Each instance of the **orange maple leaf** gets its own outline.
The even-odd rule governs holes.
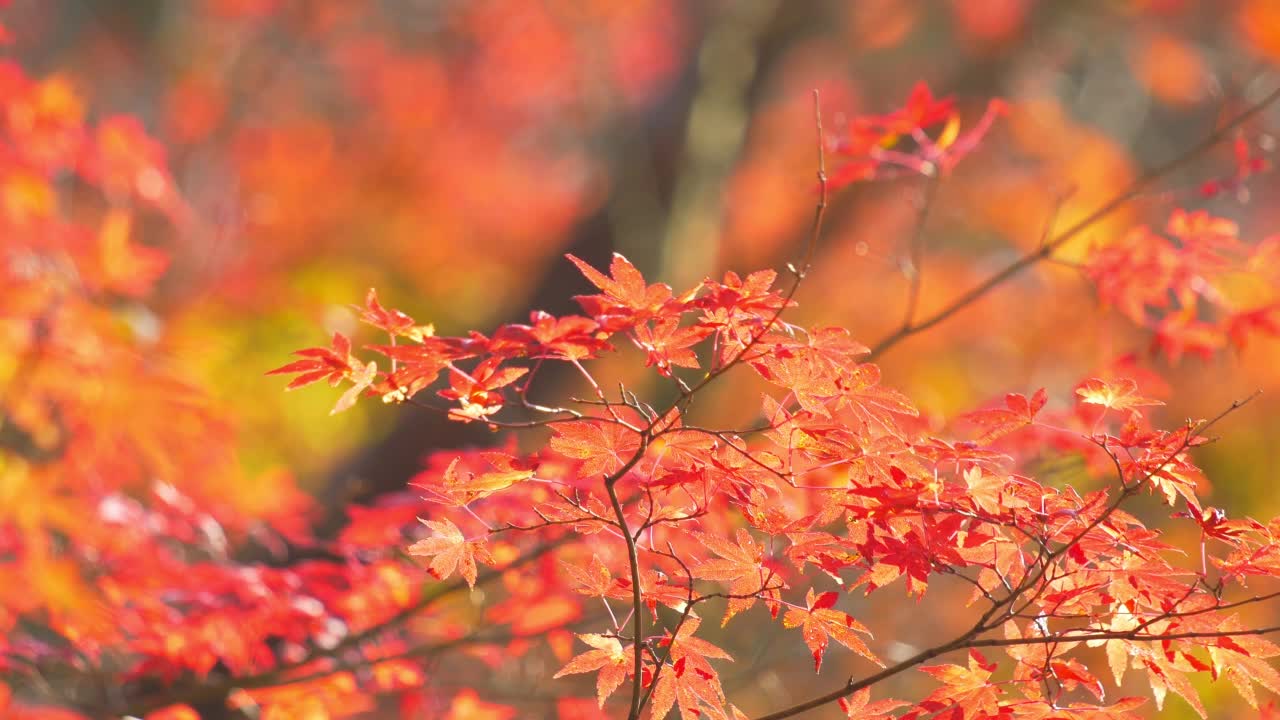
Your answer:
[[[1217,640],[1217,644],[1208,646],[1209,655],[1215,675],[1225,675],[1250,706],[1256,709],[1259,704],[1251,683],[1255,682],[1280,695],[1280,673],[1266,660],[1280,654],[1280,647],[1262,638],[1243,635],[1229,636],[1225,635]],[[1226,633],[1238,632],[1244,628],[1237,615],[1231,615],[1216,628]]]
[[[556,435],[551,438],[550,447],[564,456],[583,461],[579,472],[583,476],[608,475],[620,469],[639,448],[640,436],[635,432],[615,422],[596,420],[583,420],[574,422],[557,424],[555,428]]]
[[[882,662],[876,657],[856,633],[871,634],[867,628],[846,613],[832,609],[839,596],[837,592],[825,592],[817,596],[811,587],[806,596],[807,609],[789,609],[784,617],[784,626],[790,628],[801,627],[804,641],[812,652],[815,663],[815,671],[820,670],[822,660],[830,638],[877,664],[883,666]]]
[[[630,672],[632,665],[632,654],[631,646],[623,647],[617,638],[589,633],[576,636],[594,649],[571,658],[552,678],[557,679],[570,674],[599,671],[597,678],[597,698],[599,706],[603,707],[605,701],[622,683]]]
[[[669,663],[653,685],[651,712],[651,718],[664,718],[673,705],[678,705],[682,720],[702,720],[707,717],[716,720],[728,720],[723,710],[726,700],[718,673],[709,663],[708,659],[733,660],[730,656],[714,644],[693,636],[702,621],[696,616],[690,614],[674,636],[669,635],[659,643],[670,648],[667,659]]]
[[[493,559],[482,540],[467,540],[457,526],[447,519],[437,521],[420,520],[426,525],[436,532],[437,536],[424,539],[413,544],[406,550],[410,555],[427,557],[434,556],[428,566],[428,571],[441,580],[448,578],[456,571],[466,580],[469,586],[474,587],[478,574],[476,560],[493,564]]]
[[[963,717],[983,717],[996,714],[999,704],[1000,689],[989,680],[996,667],[994,663],[989,663],[977,649],[970,649],[967,668],[952,664],[920,667],[920,670],[942,682],[944,686],[934,691],[921,705],[932,702],[958,706],[964,708]]]
[[[561,567],[574,581],[576,592],[586,595],[598,597],[605,597],[618,588],[608,568],[603,562],[598,555],[593,555],[592,560],[587,567],[561,560]]]
[[[860,720],[878,720],[892,718],[890,714],[893,710],[909,705],[905,702],[889,699],[870,702],[871,688],[865,687],[846,698],[842,698],[837,702],[848,718],[856,718]]]
[[[978,509],[990,515],[999,515],[1002,511],[1001,497],[1005,482],[1004,478],[997,474],[986,472],[977,467],[970,467],[964,471],[963,478],[967,486],[969,497]]]
[[[695,577],[727,583],[730,596],[722,625],[726,624],[736,614],[751,607],[756,601],[756,594],[776,597],[779,581],[771,581],[772,589],[766,589],[766,583],[772,576],[762,566],[764,555],[763,549],[745,529],[739,528],[736,533],[736,544],[717,535],[706,533],[693,533],[700,543],[720,558],[708,560],[693,567]]]
[[[1131,410],[1136,407],[1164,405],[1163,402],[1138,395],[1137,383],[1133,379],[1121,378],[1109,381],[1094,377],[1087,380],[1075,391],[1083,403],[1099,405],[1116,410]]]
[[[482,454],[495,469],[491,472],[477,473],[458,470],[459,458],[454,458],[436,482],[410,483],[431,493],[431,498],[458,506],[462,506],[493,494],[534,476],[534,470],[522,467],[516,459],[503,453],[494,452]],[[418,477],[429,476],[431,473],[424,473]]]

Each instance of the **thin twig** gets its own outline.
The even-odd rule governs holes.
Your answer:
[[[907,338],[940,324],[1022,271],[1048,258],[1061,246],[1078,236],[1140,195],[1152,183],[1174,171],[1231,136],[1235,130],[1280,99],[1280,86],[1258,102],[1216,130],[1199,143],[1177,157],[1146,172],[1124,190],[1032,252],[1022,256],[961,295],[944,307],[920,321],[905,325],[894,331],[874,345],[867,360],[873,361]]]
[[[819,198],[815,206],[815,212],[804,254],[800,264],[789,266],[794,275],[794,280],[778,307],[758,333],[754,334],[737,354],[724,364],[706,373],[702,379],[690,388],[681,390],[681,396],[672,409],[687,401],[701,389],[739,363],[751,349],[763,339],[778,322],[782,313],[791,303],[811,266],[812,260],[822,229],[828,202],[828,181],[825,162],[824,135],[819,91],[815,89],[813,93],[815,123],[817,134],[817,146],[818,168],[817,173]]]
[[[910,327],[915,318],[922,286],[922,273],[924,258],[925,235],[924,231],[930,210],[936,199],[937,191],[942,177],[936,172],[927,178],[926,183],[917,213],[914,228],[909,247],[909,257],[910,269],[908,294],[902,327]]]

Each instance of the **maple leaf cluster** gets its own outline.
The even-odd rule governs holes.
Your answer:
[[[833,190],[855,182],[885,178],[905,173],[932,176],[949,171],[978,146],[995,121],[1007,109],[1003,100],[992,100],[978,120],[969,128],[963,129],[961,116],[953,97],[936,97],[925,83],[919,82],[913,88],[903,108],[883,115],[857,115],[848,122],[847,134],[832,145],[833,152],[851,158],[833,172],[829,182]]]
[[[1208,357],[1229,345],[1241,349],[1253,334],[1274,335],[1280,333],[1280,276],[1275,275],[1280,257],[1280,237],[1273,236],[1252,244],[1242,241],[1236,222],[1201,211],[1174,210],[1163,232],[1139,225],[1117,241],[1094,248],[1082,270],[1095,285],[1099,298],[1138,325],[1153,331],[1152,348],[1175,359],[1187,352]]]
[[[939,576],[964,577],[972,584],[971,604],[986,608],[968,631],[928,656],[969,648],[970,665],[921,666],[941,687],[920,701],[871,700],[855,681],[833,694],[852,717],[1133,717],[1140,698],[1110,700],[1081,653],[1086,646],[1104,646],[1116,683],[1131,669],[1145,673],[1160,704],[1169,689],[1205,713],[1188,674],[1226,675],[1252,704],[1254,682],[1276,690],[1280,676],[1264,660],[1280,651],[1261,637],[1238,640],[1236,608],[1249,603],[1247,583],[1272,574],[1278,528],[1204,507],[1196,492],[1202,476],[1189,454],[1216,420],[1158,429],[1144,412],[1161,404],[1143,395],[1135,380],[1112,373],[1082,380],[1064,407],[1054,409],[1044,388],[962,418],[979,432],[975,440],[939,435],[903,393],[882,385],[877,365],[860,360],[870,351],[840,328],[794,326],[779,317],[793,303],[771,272],[706,281],[684,293],[646,281],[626,259],[616,254],[607,275],[571,257],[599,292],[578,298],[586,314],[554,318],[536,313],[530,325],[505,325],[487,336],[439,337],[369,297],[364,319],[402,342],[368,347],[395,361],[373,379],[355,375],[368,364],[342,357],[342,378],[366,395],[422,404],[463,422],[482,421],[495,428],[549,427],[550,441],[533,455],[488,451],[457,454],[420,474],[414,483],[438,509],[428,514],[429,537],[407,548],[439,579],[458,573],[470,586],[495,555],[489,545],[516,534],[559,543],[556,583],[599,602],[609,615],[603,626],[577,636],[588,648],[569,659],[555,676],[595,673],[597,701],[603,709],[627,685],[631,716],[664,717],[675,707],[685,719],[745,717],[725,696],[720,673],[730,654],[701,636],[703,604],[722,601],[725,625],[761,604],[787,628],[797,628],[819,671],[833,641],[874,665],[887,666],[870,628],[840,607],[843,591],[877,592],[900,581],[908,595],[923,596]],[[737,429],[707,428],[693,421],[694,398],[708,383],[739,368],[765,383],[758,425]],[[618,346],[634,348],[673,388],[676,400],[659,407],[625,389],[605,391],[587,366]],[[1186,569],[1179,551],[1122,506],[1140,493],[1151,493],[1199,528],[1205,562]],[[1080,454],[1114,487],[1086,492],[1040,483],[1017,468],[1044,451],[1047,435],[1061,451]],[[528,401],[529,384],[550,361],[574,367],[594,394],[559,408]],[[1012,681],[994,681],[1000,663],[982,655],[978,647],[1005,648]],[[332,377],[326,367],[296,364],[281,369],[309,382]],[[418,400],[434,388],[447,405]],[[342,338],[334,346],[345,357],[350,345]]]
[[[399,548],[430,534],[416,519],[417,508],[391,497],[378,507],[347,507],[344,530],[332,538],[313,535],[314,505],[286,473],[244,477],[236,462],[230,414],[180,371],[159,339],[165,319],[150,305],[170,266],[169,234],[188,228],[192,213],[177,191],[160,144],[132,117],[92,118],[76,86],[64,75],[33,78],[13,62],[0,61],[0,221],[6,240],[0,244],[0,550],[0,716],[28,720],[110,715],[173,719],[198,717],[187,703],[214,687],[233,706],[262,708],[268,717],[327,717],[366,711],[380,692],[422,703],[423,668],[413,659],[442,643],[471,644],[465,623],[446,611],[412,646],[402,626],[408,616],[431,617],[438,600]],[[347,354],[328,350],[304,356],[305,367],[332,381],[372,379],[373,366],[346,371]],[[333,659],[354,651],[362,657],[360,674]],[[431,698],[426,707],[450,706],[451,698]]]

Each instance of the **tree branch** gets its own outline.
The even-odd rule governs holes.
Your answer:
[[[904,340],[943,322],[978,300],[1013,276],[1047,258],[1062,245],[1076,237],[1138,196],[1151,184],[1184,165],[1229,137],[1234,131],[1280,99],[1280,86],[1212,133],[1195,146],[1171,160],[1147,171],[1116,196],[1030,253],[1024,255],[961,295],[946,306],[918,322],[907,323],[872,346],[868,361],[873,361]]]
[[[640,446],[629,460],[620,468],[605,479],[604,485],[626,545],[632,584],[632,623],[634,645],[632,691],[628,716],[629,720],[638,720],[640,712],[642,692],[643,649],[643,604],[638,554],[635,538],[629,529],[622,506],[616,491],[616,483],[638,463],[647,450],[648,434],[644,432],[641,436]]]

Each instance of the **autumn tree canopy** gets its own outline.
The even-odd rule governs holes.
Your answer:
[[[1280,347],[1280,236],[1272,155],[1280,95],[1267,3],[1240,2],[1208,23],[1196,3],[1142,3],[1118,11],[1138,26],[1090,38],[1123,50],[1125,87],[1104,86],[1117,59],[1082,64],[1078,93],[1104,93],[1096,119],[1073,117],[1062,86],[1083,50],[1076,33],[1115,18],[1025,2],[940,6],[895,1],[802,9],[766,3],[696,9],[661,0],[626,5],[488,2],[430,9],[208,0],[158,8],[16,3],[2,15],[11,55],[0,64],[0,277],[0,714],[15,718],[627,718],[1128,719],[1163,713],[1273,715],[1280,684],[1280,507],[1264,484],[1275,422],[1273,353]],[[947,47],[971,60],[969,81],[925,71],[914,47]],[[880,56],[920,72],[875,86],[840,64]],[[136,58],[185,37],[183,60],[155,68]],[[1146,148],[1114,107],[1142,110],[1156,141]],[[159,94],[140,108],[121,78],[146,77]],[[76,51],[40,53],[69,31]],[[1135,157],[1105,133],[1128,127]]]

